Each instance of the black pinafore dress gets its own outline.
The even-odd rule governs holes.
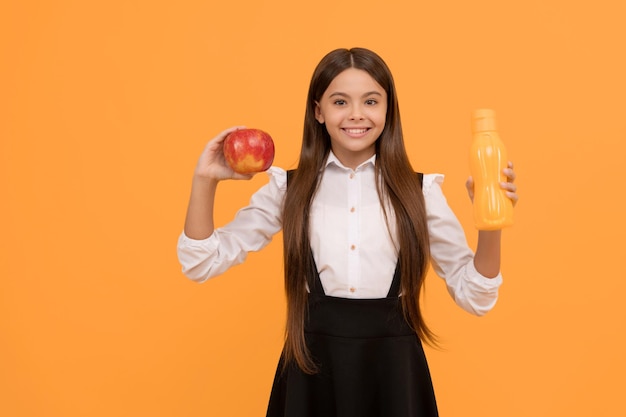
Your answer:
[[[313,273],[314,277],[307,277],[310,290],[305,328],[306,343],[319,370],[317,374],[310,375],[303,373],[295,363],[290,364],[283,370],[284,357],[280,360],[272,389],[266,417],[438,417],[438,412],[430,374],[421,341],[405,320],[401,306],[399,269],[397,265],[388,297],[380,299],[351,299],[325,296],[318,272]]]

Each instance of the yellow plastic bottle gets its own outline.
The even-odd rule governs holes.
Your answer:
[[[505,192],[500,186],[500,181],[507,181],[502,171],[507,165],[508,161],[505,147],[498,134],[496,125],[495,112],[490,109],[479,109],[474,111],[472,119],[472,125],[473,141],[470,153],[470,169],[474,182],[474,197],[473,202],[475,227],[479,230],[498,230],[513,224],[513,205],[511,199],[506,196]]]

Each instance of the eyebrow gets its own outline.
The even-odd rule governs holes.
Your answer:
[[[350,96],[346,93],[340,92],[335,92],[331,94],[330,93],[329,97],[339,96],[344,97],[348,97]],[[383,95],[379,92],[377,91],[371,91],[362,95],[362,97],[366,97],[372,95],[382,96]]]

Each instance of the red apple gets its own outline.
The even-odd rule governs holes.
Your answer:
[[[270,135],[262,130],[256,129],[241,129],[230,133],[225,139],[223,149],[224,156],[228,164],[236,173],[247,174],[265,171],[271,166],[274,158],[274,144]]]

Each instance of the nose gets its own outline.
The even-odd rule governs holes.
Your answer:
[[[362,120],[365,118],[364,117],[361,106],[355,105],[353,107],[352,105],[350,116],[349,115],[350,120]]]

